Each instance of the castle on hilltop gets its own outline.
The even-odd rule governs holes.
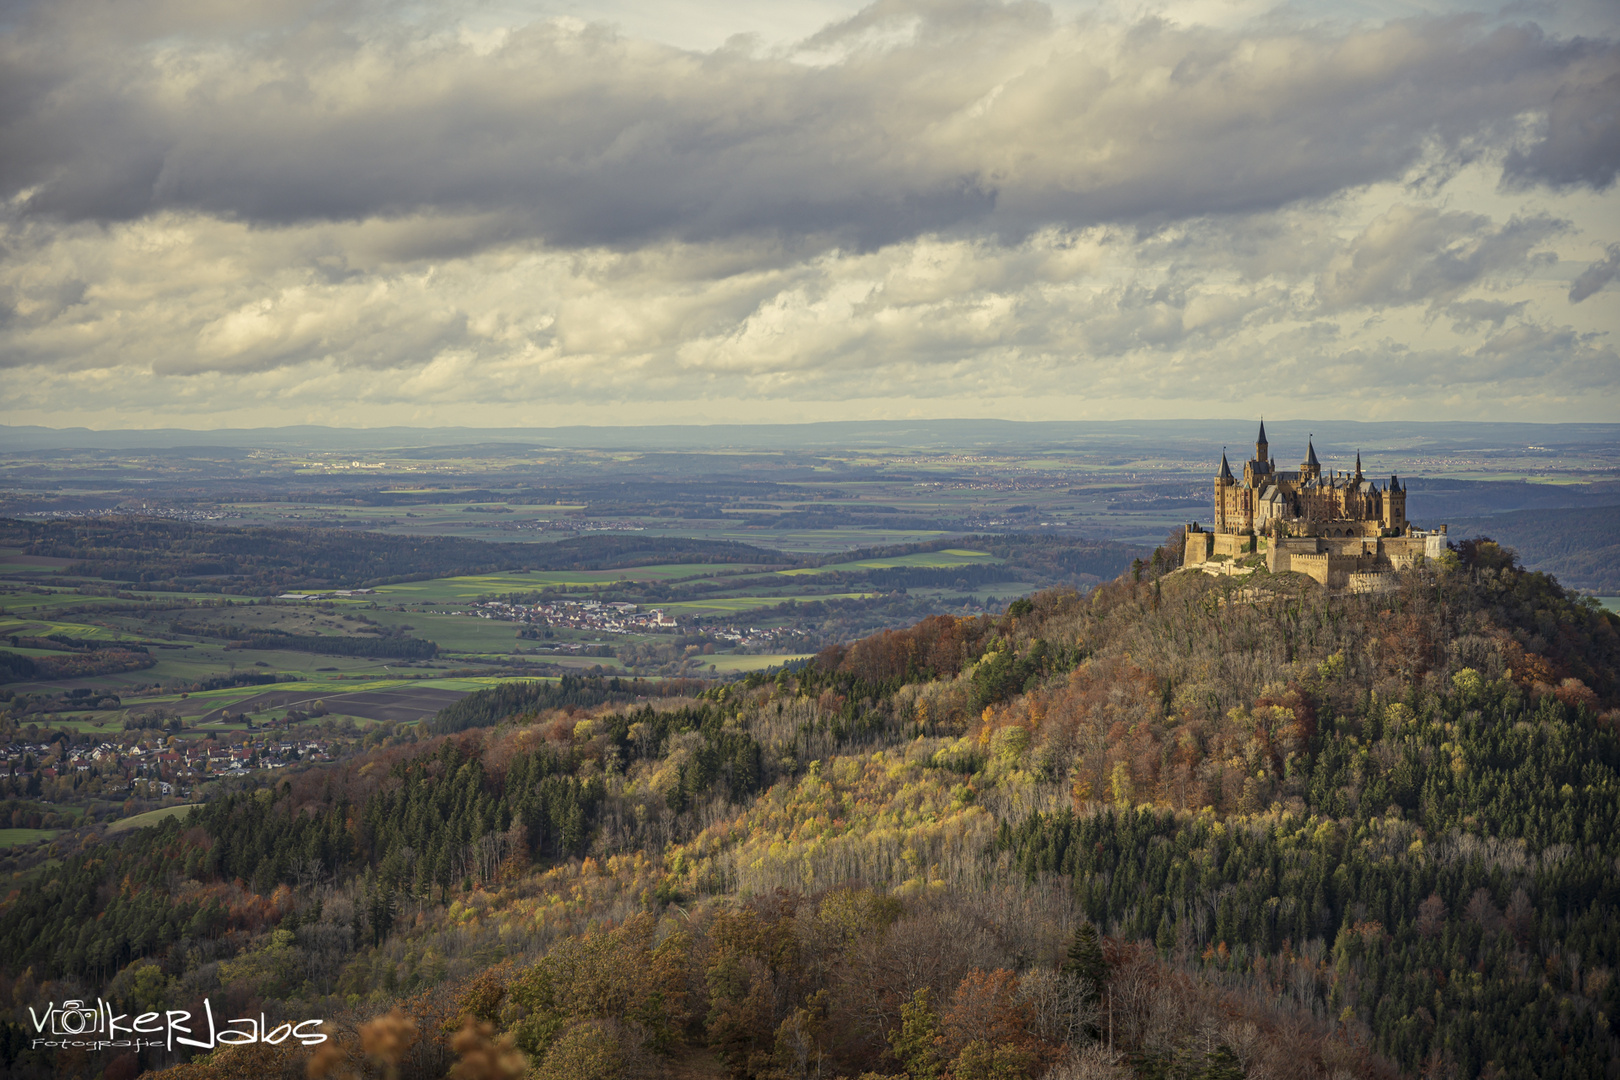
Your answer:
[[[1298,471],[1278,471],[1261,421],[1254,458],[1244,463],[1241,480],[1234,474],[1224,452],[1214,481],[1213,530],[1205,531],[1196,522],[1186,526],[1183,565],[1217,573],[1234,572],[1248,557],[1264,553],[1267,568],[1274,573],[1291,571],[1306,574],[1327,587],[1366,591],[1389,587],[1392,572],[1445,551],[1446,526],[1427,531],[1414,527],[1406,517],[1406,490],[1394,474],[1385,486],[1364,477],[1358,451],[1354,473],[1330,471],[1325,476],[1311,441]]]

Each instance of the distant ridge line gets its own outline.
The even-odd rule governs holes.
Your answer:
[[[893,421],[820,421],[791,424],[724,424],[595,426],[581,425],[537,428],[408,427],[342,428],[319,425],[211,429],[158,428],[102,429],[0,425],[0,451],[237,448],[379,451],[398,448],[516,445],[563,449],[637,449],[658,450],[879,448],[997,446],[1041,446],[1095,449],[1088,444],[1110,441],[1135,450],[1135,444],[1198,444],[1218,435],[1247,430],[1250,420],[1021,421],[996,419],[933,419]],[[1527,445],[1620,444],[1620,423],[1507,423],[1476,421],[1340,421],[1303,419],[1269,420],[1274,444],[1305,437],[1307,430],[1325,445],[1443,445],[1448,449],[1491,448],[1499,442],[1521,449]]]

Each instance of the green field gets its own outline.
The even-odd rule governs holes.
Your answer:
[[[555,676],[495,676],[479,677],[466,677],[424,680],[414,685],[440,689],[473,691],[490,688],[505,682],[557,681],[559,677]]]
[[[787,570],[777,572],[787,576],[813,575],[839,571],[851,571],[910,567],[914,568],[941,569],[972,565],[987,565],[998,564],[1005,561],[988,553],[963,549],[946,549],[940,551],[832,564],[819,567]]]
[[[443,578],[379,586],[375,591],[375,598],[410,602],[467,600],[516,592],[538,591],[549,587],[607,585],[617,582],[664,581],[746,572],[758,568],[735,564],[703,564],[695,563],[636,567],[598,571],[529,571]]]
[[[183,699],[193,703],[204,703],[207,711],[269,691],[294,693],[331,694],[416,687],[457,690],[486,688],[502,682],[544,678],[539,676],[490,676],[484,677],[428,678],[419,679],[389,678],[337,680],[308,679],[255,686],[235,687],[197,693],[143,696],[131,700],[131,704],[175,703]]]
[[[166,639],[161,635],[149,637],[134,635],[116,628],[82,622],[68,622],[43,618],[18,618],[9,613],[0,617],[0,635],[22,634],[34,636],[44,636],[59,634],[77,640],[90,641],[99,644],[112,644],[120,641],[139,642]]]
[[[183,804],[147,812],[119,820],[107,826],[107,833],[117,833],[157,824],[169,818],[183,816],[196,806],[202,804]]]
[[[6,828],[0,830],[0,849],[50,839],[60,834],[61,830],[34,829],[24,828]]]
[[[705,667],[712,667],[716,673],[733,673],[754,671],[777,666],[797,660],[805,659],[808,654],[720,654],[695,658],[705,662]]]
[[[865,599],[878,594],[868,592],[852,592],[848,593],[785,596],[743,596],[689,601],[661,603],[655,606],[671,614],[700,614],[739,613],[771,607],[790,602],[808,602],[820,600]]]
[[[30,591],[0,591],[0,610],[11,616],[35,616],[64,608],[89,605],[104,606],[139,607],[143,601],[122,599],[114,597],[88,596],[72,590],[53,590],[47,593],[38,593]]]

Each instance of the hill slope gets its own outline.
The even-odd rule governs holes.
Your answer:
[[[1527,566],[1554,575],[1570,587],[1590,590],[1601,595],[1620,595],[1620,506],[1572,509],[1524,510],[1459,522],[1455,528],[1464,533],[1487,533],[1501,543],[1517,550]]]
[[[450,1031],[482,1018],[544,1077],[700,1074],[706,1060],[739,1077],[1014,1077],[1601,1076],[1613,1068],[1620,927],[1620,622],[1486,545],[1471,545],[1381,597],[1330,596],[1294,575],[1218,580],[1154,564],[1090,594],[1043,592],[997,619],[936,618],[827,651],[802,670],[655,702],[506,696],[514,715],[496,726],[382,748],[359,767],[302,773],[274,791],[212,804],[193,816],[70,852],[0,904],[0,961],[18,1004],[69,991],[189,1009],[204,994],[271,1017],[321,1015],[351,1029],[397,1004],[416,1023],[416,1042],[392,1058],[399,1077],[441,1076],[456,1055]],[[303,1049],[223,1049],[177,1076],[302,1075]],[[52,1076],[57,1064],[5,1037],[7,1075]]]

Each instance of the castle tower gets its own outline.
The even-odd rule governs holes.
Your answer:
[[[1226,531],[1227,509],[1230,502],[1229,494],[1236,485],[1236,479],[1232,472],[1226,455],[1223,450],[1221,465],[1214,482],[1214,527],[1216,532]]]
[[[1358,451],[1356,457],[1356,461],[1354,477],[1355,481],[1360,482],[1363,478],[1363,472],[1360,452]]]
[[[1242,485],[1246,488],[1257,490],[1264,487],[1274,470],[1269,458],[1269,447],[1262,419],[1257,437],[1255,458],[1244,464]]]
[[[1400,484],[1397,476],[1391,475],[1388,490],[1384,493],[1382,523],[1385,528],[1399,532],[1404,531],[1408,523],[1406,516],[1406,491]]]
[[[1319,481],[1321,476],[1321,466],[1314,449],[1313,442],[1308,441],[1308,451],[1306,460],[1301,464],[1300,477],[1302,481]]]

